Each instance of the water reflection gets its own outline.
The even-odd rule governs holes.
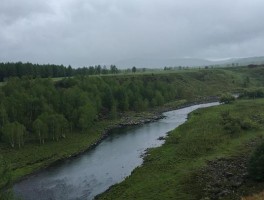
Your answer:
[[[67,160],[56,166],[51,167],[14,185],[14,191],[17,196],[27,200],[60,200],[93,199],[94,196],[106,190],[108,187],[121,181],[126,177],[130,175],[133,169],[142,164],[143,160],[141,156],[147,148],[156,147],[162,145],[163,141],[157,139],[162,136],[166,136],[167,132],[173,129],[186,121],[187,114],[196,109],[202,107],[207,107],[219,104],[217,103],[211,103],[207,104],[203,104],[164,113],[165,118],[153,123],[143,125],[138,127],[117,129],[107,138],[94,149],[75,158]]]

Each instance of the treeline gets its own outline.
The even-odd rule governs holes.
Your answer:
[[[60,77],[70,77],[76,75],[87,75],[108,74],[117,74],[119,71],[115,65],[111,65],[108,70],[107,66],[95,65],[97,66],[84,67],[75,69],[70,66],[66,67],[62,65],[54,65],[49,64],[43,65],[28,63],[17,62],[15,63],[0,63],[0,81],[3,81],[8,78],[13,77],[17,77],[30,76],[34,78],[38,77],[42,78],[46,78],[51,77],[51,78]]]
[[[242,98],[250,98],[248,99],[263,98],[264,96],[264,88],[262,87],[258,87],[260,88],[256,88],[244,89],[241,93],[239,97]]]
[[[165,102],[177,98],[176,89],[162,81],[145,82],[142,80],[135,80],[129,79],[125,80],[105,79],[105,80],[100,77],[77,77],[75,78],[68,78],[55,83],[50,79],[36,79],[22,78],[24,79],[14,78],[9,80],[6,85],[1,88],[0,93],[0,111],[1,141],[13,147],[19,148],[27,142],[37,141],[42,144],[49,140],[59,140],[76,131],[84,132],[94,124],[99,118],[106,117],[112,118],[116,117],[118,111],[122,111],[133,110],[137,111],[144,110],[150,107],[161,105]]]
[[[196,73],[158,75],[124,76],[78,76],[71,78],[66,78],[55,82],[51,79],[31,78],[27,77],[19,78],[10,78],[8,82],[0,88],[0,142],[7,144],[14,148],[21,148],[25,143],[37,142],[41,144],[52,140],[57,141],[77,132],[87,133],[87,130],[93,126],[99,119],[106,118],[116,118],[120,112],[129,111],[142,111],[156,106],[160,106],[167,102],[174,101],[178,99],[195,99],[204,96],[213,95],[219,93],[223,90],[228,90],[235,86],[232,76],[227,75],[223,80],[223,71],[200,71],[202,72]]]

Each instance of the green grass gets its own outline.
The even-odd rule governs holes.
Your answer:
[[[110,128],[120,123],[125,123],[128,121],[141,121],[142,119],[151,118],[156,114],[152,112],[143,112],[139,113],[130,111],[123,114],[125,116],[118,119],[112,120],[103,120],[95,124],[91,129],[84,133],[77,132],[74,134],[67,134],[65,139],[58,141],[47,141],[45,145],[41,145],[36,141],[32,143],[28,143],[20,149],[11,149],[9,146],[1,144],[0,147],[0,155],[3,155],[5,160],[10,164],[12,180],[12,182],[17,180],[40,169],[44,168],[59,160],[71,157],[73,155],[85,151],[100,139],[105,131],[104,132],[105,128]],[[1,178],[0,180],[0,186],[1,184]]]
[[[36,142],[32,143],[27,143],[23,148],[19,149],[12,149],[6,145],[0,145],[0,155],[3,155],[5,160],[10,164],[11,171],[12,181],[16,181],[24,176],[32,173],[40,169],[44,168],[57,161],[71,156],[76,153],[85,151],[93,144],[98,141],[104,132],[104,128],[113,126],[118,120],[105,120],[98,123],[90,130],[84,133],[68,134],[66,138],[59,141],[60,142],[52,141],[47,141],[45,145],[40,145]]]
[[[50,142],[46,145],[39,145],[36,143],[32,144],[28,144],[24,147],[19,150],[7,148],[2,148],[0,152],[5,158],[5,160],[11,163],[12,176],[12,180],[16,180],[39,169],[49,165],[57,160],[65,158],[71,156],[75,152],[80,152],[86,149],[92,144],[97,141],[100,136],[99,130],[91,133],[83,134],[70,135],[65,139],[58,142]]]
[[[194,182],[192,174],[206,165],[206,160],[213,160],[220,157],[228,157],[240,154],[246,150],[245,144],[253,139],[263,135],[263,128],[256,130],[242,131],[233,135],[231,135],[224,131],[222,125],[219,123],[221,119],[221,112],[229,110],[231,114],[242,119],[248,118],[254,115],[263,113],[264,109],[264,99],[252,101],[239,101],[233,104],[227,105],[222,105],[215,107],[194,111],[191,116],[188,122],[171,132],[163,146],[149,150],[149,154],[145,159],[144,165],[134,170],[131,176],[121,183],[114,186],[107,192],[99,196],[99,199],[172,199],[186,200],[199,199],[203,191]]]

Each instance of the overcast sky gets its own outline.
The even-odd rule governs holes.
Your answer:
[[[264,0],[258,0],[128,0],[19,0],[0,0],[0,62],[15,61],[62,64],[77,66],[86,66],[96,64],[110,64],[122,60],[132,58],[182,58],[186,57],[219,59],[221,58],[259,56],[264,55]]]

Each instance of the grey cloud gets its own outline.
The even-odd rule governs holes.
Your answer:
[[[45,1],[35,0],[2,0],[0,10],[0,61],[26,61],[44,63],[70,64],[76,66],[95,64],[109,64],[122,60],[137,57],[161,57],[198,57],[205,58],[238,57],[260,55],[263,51],[264,31],[262,24],[264,2],[260,0],[225,0],[221,1],[211,0],[188,0],[184,1],[176,0],[89,0],[49,0]]]
[[[50,11],[50,9],[48,5],[41,1],[29,0],[24,1],[14,0],[1,0],[0,12],[0,16],[1,22],[7,25],[7,26],[11,24],[16,22],[18,20],[22,20],[31,16],[35,14],[45,13]]]

